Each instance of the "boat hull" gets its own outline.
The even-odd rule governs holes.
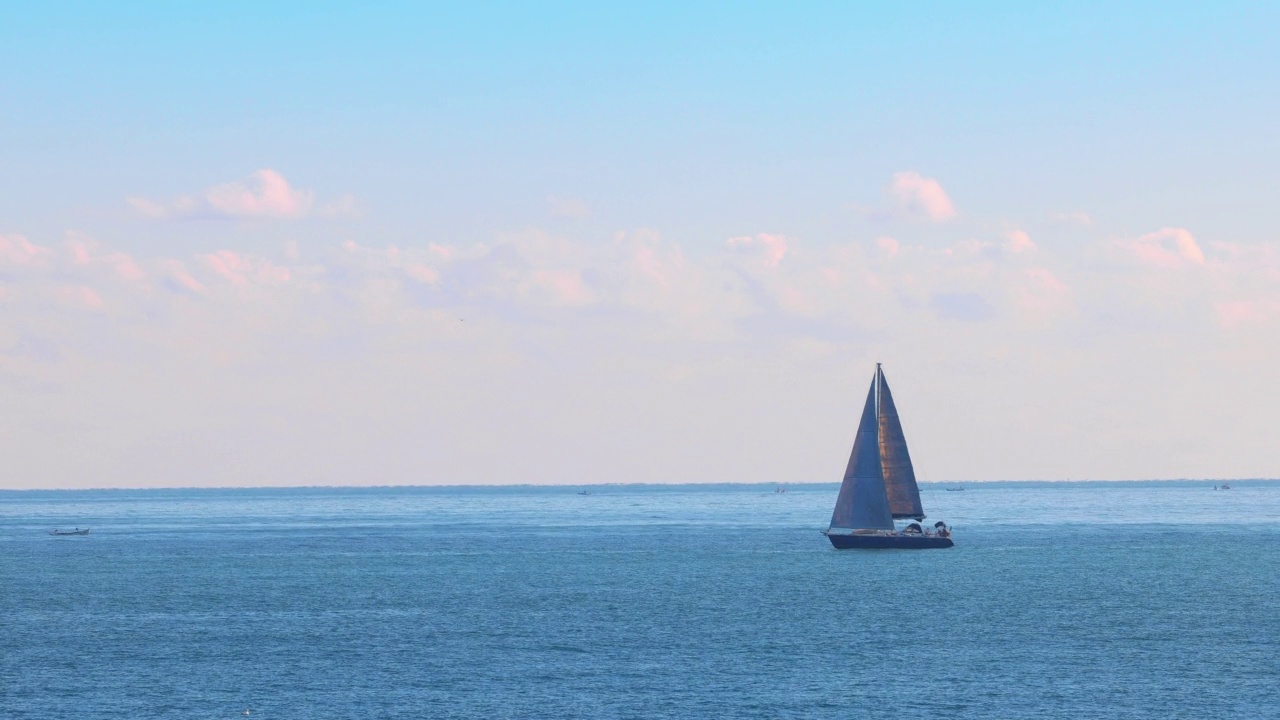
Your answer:
[[[835,549],[936,549],[953,547],[953,541],[948,537],[900,534],[888,535],[875,534],[859,535],[837,534],[826,535]]]

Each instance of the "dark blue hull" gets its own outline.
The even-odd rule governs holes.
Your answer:
[[[949,548],[954,545],[953,541],[948,537],[900,534],[896,535],[858,535],[828,534],[827,537],[836,549],[920,549]]]

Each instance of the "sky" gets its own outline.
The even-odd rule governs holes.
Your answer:
[[[839,481],[876,362],[884,363],[920,481],[1278,477],[1280,473],[1280,133],[1280,6],[1267,3],[461,3],[74,3],[0,6],[0,488]]]

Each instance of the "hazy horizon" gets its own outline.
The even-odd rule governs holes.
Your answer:
[[[726,482],[718,481],[696,482],[605,482],[566,484],[561,483],[487,484],[405,484],[327,485],[283,484],[248,486],[215,485],[211,486],[156,486],[64,487],[55,488],[27,487],[0,488],[0,493],[124,491],[169,491],[300,490],[337,490],[418,489],[437,491],[458,490],[494,490],[527,488],[543,490],[564,489],[607,489],[650,488],[673,489],[694,487],[717,488],[759,488],[763,490],[776,488],[827,489],[837,491],[842,481],[834,480],[799,482]],[[1036,485],[1053,484],[1064,485],[1095,484],[1099,485],[1164,484],[1280,483],[1280,478],[1156,478],[1117,480],[1111,479],[1031,479],[1009,480],[952,480],[922,481],[918,485],[923,489],[953,486],[984,485]]]
[[[884,362],[920,481],[1280,477],[1280,239],[1277,113],[1280,7],[1249,4],[1032,7],[927,3],[899,7],[478,4],[465,7],[262,6],[245,2],[196,7],[78,3],[0,9],[0,416],[6,459],[1,488],[416,485],[437,477],[457,485],[839,481],[876,362]]]

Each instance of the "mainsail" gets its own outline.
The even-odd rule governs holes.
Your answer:
[[[870,529],[893,530],[894,526],[886,492],[880,449],[877,397],[879,374],[871,386],[860,422],[850,458],[833,513],[830,527],[844,529]]]
[[[918,487],[902,428],[890,390],[883,373],[877,364],[877,379],[879,383],[879,448],[885,486],[893,519],[910,518],[918,521],[925,519]]]

